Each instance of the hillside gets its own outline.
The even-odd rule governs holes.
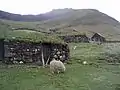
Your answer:
[[[14,20],[15,17],[14,16],[15,14],[11,14],[11,13],[9,13],[11,17],[14,17],[14,18],[10,18],[9,19],[4,16],[4,14],[2,14],[3,16],[1,17],[1,13],[0,14],[1,21],[7,25],[9,25],[10,28],[17,28],[21,30],[21,29],[27,29],[27,30],[35,30],[35,31],[46,32],[48,33],[49,32],[50,33],[52,31],[53,33],[52,34],[58,34],[58,35],[69,34],[69,33],[71,34],[71,33],[82,33],[83,31],[84,33],[92,33],[92,32],[98,32],[98,33],[101,33],[103,36],[105,36],[107,39],[111,39],[111,40],[119,40],[120,37],[120,22],[117,21],[117,20],[115,20],[115,19],[97,10],[94,9],[76,9],[74,10],[74,9],[56,9],[46,13],[45,14],[39,14],[39,15],[31,15],[31,16],[33,19],[27,17],[29,17],[29,15],[16,15],[19,16],[22,18],[25,16],[25,20],[24,19],[21,19],[16,17],[17,19],[16,20]],[[4,13],[8,14],[7,12],[4,12]],[[44,19],[43,17],[45,17]],[[19,21],[18,19],[20,19]],[[2,13],[3,13],[3,10]],[[9,16],[9,15],[6,15]]]
[[[23,15],[10,13],[8,12],[0,11],[0,18],[3,19],[7,20],[20,21],[38,21],[36,20],[42,21],[40,20],[47,18],[41,15],[43,14],[39,15]]]
[[[58,10],[54,10],[50,12],[45,13],[45,14],[31,15],[23,15],[11,13],[0,10],[0,19],[10,20],[17,21],[42,21],[50,19],[57,17],[60,17],[58,16],[63,15],[68,12],[72,10],[73,9],[66,9],[62,10],[60,9]]]
[[[10,28],[10,25],[7,25],[9,24],[2,22],[0,19],[0,38],[3,38],[7,36],[5,36],[9,31],[13,30]]]
[[[115,37],[119,37],[120,31],[120,23],[118,21],[111,17],[105,14],[98,11],[99,10],[87,9],[84,9],[80,10],[74,10],[68,13],[64,16],[62,16],[58,18],[48,20],[44,21],[43,21],[38,25],[42,28],[48,28],[46,29],[51,28],[57,30],[57,32],[69,33],[74,32],[87,32],[85,31],[90,32],[98,32],[109,38],[110,37],[114,37],[116,39]]]

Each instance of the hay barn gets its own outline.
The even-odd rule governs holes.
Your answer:
[[[92,37],[91,36],[91,41],[98,42],[100,42],[101,43],[106,41],[105,37],[102,36],[102,35],[98,33],[94,33]]]
[[[42,34],[36,34],[38,33],[34,34],[33,36],[33,32],[28,33],[27,35],[26,33],[27,37],[28,38],[23,38],[24,35],[20,37],[20,35],[19,37],[15,37],[16,34],[16,30],[14,34],[13,32],[11,33],[15,35],[11,35],[10,36],[12,36],[12,39],[9,37],[9,39],[1,40],[0,43],[0,57],[4,63],[11,64],[18,63],[22,61],[24,63],[38,63],[38,61],[41,66],[42,62],[42,59],[44,59],[45,63],[46,63],[50,64],[48,63],[54,58],[59,59],[63,62],[67,62],[65,61],[69,60],[69,58],[70,54],[69,56],[70,51],[69,50],[69,46],[65,43],[59,40],[59,39],[57,40],[55,36],[55,40],[56,39],[55,41],[53,36],[52,38],[48,36],[46,38],[46,36],[38,38],[36,35],[40,36]],[[34,35],[37,37],[33,39]],[[32,33],[32,35],[30,34]],[[18,31],[17,32],[18,34]],[[60,42],[57,42],[58,41]]]

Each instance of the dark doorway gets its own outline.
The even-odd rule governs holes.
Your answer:
[[[1,62],[4,58],[4,40],[2,39],[0,39],[0,60]]]
[[[50,60],[51,54],[51,44],[47,43],[43,43],[42,45],[42,49],[45,62],[46,63],[49,58]]]

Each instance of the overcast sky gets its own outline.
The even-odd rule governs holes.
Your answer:
[[[97,9],[102,12],[108,14],[110,16],[111,16],[120,21],[120,0],[0,0],[0,10],[8,11],[9,12],[19,14],[38,14],[50,11],[53,9],[64,8],[71,8],[80,9],[84,9],[88,8]]]

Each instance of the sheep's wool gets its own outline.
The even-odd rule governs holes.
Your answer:
[[[59,60],[60,61],[54,60],[53,59],[50,63],[50,70],[52,73],[56,73],[65,72],[66,69],[63,63]]]

